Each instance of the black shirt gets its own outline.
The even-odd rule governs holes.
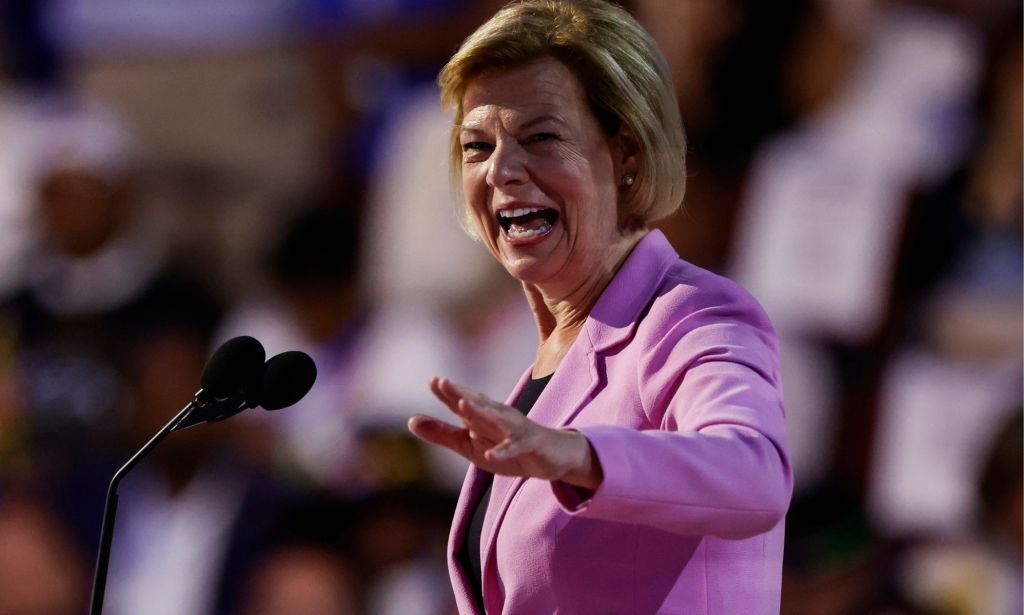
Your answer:
[[[491,493],[493,474],[487,473],[487,480],[488,484],[471,518],[462,546],[457,555],[458,560],[466,570],[478,605],[481,612],[485,612],[483,600],[482,587],[481,533]],[[525,415],[529,412],[550,380],[553,373],[538,379],[531,378],[525,385],[515,403],[515,407]]]

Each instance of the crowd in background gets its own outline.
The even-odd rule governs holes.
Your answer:
[[[440,109],[433,77],[460,40],[504,3],[499,0],[220,0],[161,2],[122,0],[0,1],[0,615],[71,615],[86,610],[107,482],[115,469],[193,397],[204,362],[220,342],[241,333],[261,339],[269,354],[297,348],[313,355],[320,375],[312,392],[295,407],[271,413],[254,409],[229,421],[173,433],[122,485],[105,612],[117,615],[453,614],[444,550],[465,461],[419,444],[404,428],[412,413],[447,414],[426,386],[438,374],[503,399],[532,360],[537,334],[519,287],[457,227],[447,165],[449,115]],[[686,260],[737,279],[761,301],[778,329],[796,490],[787,525],[783,615],[1008,615],[1022,610],[1022,168],[1022,7],[1011,0],[635,0],[624,3],[656,38],[669,61],[688,137],[688,191],[684,211],[658,225]]]

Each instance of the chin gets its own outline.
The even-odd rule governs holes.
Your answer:
[[[549,263],[530,257],[515,258],[517,259],[502,258],[501,263],[507,272],[514,278],[521,282],[533,284],[539,283],[550,278],[551,274]]]

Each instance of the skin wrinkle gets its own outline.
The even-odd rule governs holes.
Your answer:
[[[553,58],[543,58],[519,68],[482,75],[469,84],[464,98],[465,112],[461,140],[463,147],[463,192],[485,245],[510,273],[521,281],[535,315],[541,340],[535,377],[551,372],[576,338],[594,304],[643,233],[624,231],[618,226],[620,176],[637,164],[626,130],[611,138],[603,132],[586,104],[581,85],[569,69]],[[496,209],[509,202],[531,203],[555,209],[560,214],[551,235],[545,241],[526,250],[507,245],[495,216]]]

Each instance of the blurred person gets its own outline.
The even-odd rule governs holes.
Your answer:
[[[19,93],[8,91],[4,84],[0,82],[0,134],[4,134],[4,143],[0,150],[0,234],[0,298],[4,298],[17,288],[22,280],[27,254],[34,241],[36,231],[31,200],[31,165],[33,141],[33,131],[36,126],[36,120],[32,104],[22,98]]]
[[[450,155],[466,199],[460,216],[467,228],[524,288],[541,336],[535,359],[504,405],[448,379],[431,379],[430,390],[462,421],[460,427],[420,414],[408,422],[417,437],[458,452],[473,463],[463,486],[448,544],[449,569],[459,612],[632,612],[767,613],[778,611],[785,513],[791,490],[776,343],[770,324],[755,301],[735,284],[682,261],[659,231],[648,231],[648,224],[679,209],[684,189],[684,139],[668,68],[652,38],[622,8],[600,1],[558,2],[530,1],[508,5],[468,38],[440,75],[443,101],[456,109]]]
[[[0,305],[10,368],[19,397],[22,449],[28,453],[25,474],[38,488],[52,492],[84,545],[93,545],[98,531],[104,486],[124,451],[122,426],[130,401],[129,377],[137,338],[155,322],[184,322],[211,329],[219,316],[219,305],[201,283],[174,270],[165,256],[160,235],[147,225],[144,205],[136,183],[140,155],[130,130],[111,109],[94,100],[70,96],[55,100],[34,143],[39,155],[33,161],[33,203],[40,225],[40,240],[34,245],[23,280],[16,293]]]
[[[798,121],[791,129],[763,143],[757,152],[748,183],[731,267],[753,287],[762,289],[768,311],[778,313],[780,330],[825,338],[849,345],[867,345],[884,329],[892,300],[890,285],[895,276],[909,196],[923,187],[934,187],[967,152],[972,125],[967,111],[979,65],[979,34],[956,20],[928,10],[895,3],[812,5],[791,52],[785,90],[787,105]],[[777,276],[784,269],[801,275]]]
[[[965,111],[978,70],[978,35],[955,20],[925,10],[884,3],[856,5],[813,5],[792,49],[785,94],[791,113],[799,119],[791,129],[763,143],[756,154],[747,186],[731,266],[738,276],[763,293],[768,312],[778,314],[779,329],[796,334],[824,337],[849,345],[867,345],[884,326],[891,299],[889,289],[899,255],[901,223],[905,220],[908,197],[923,186],[933,186],[953,167],[967,149],[971,123]],[[779,276],[777,271],[791,271],[795,275]]]
[[[943,354],[981,360],[1004,358],[1020,360],[1024,326],[1019,317],[1022,310],[1021,292],[1024,287],[1024,210],[1024,182],[1019,171],[1024,165],[1024,130],[1020,110],[1024,104],[1024,64],[1021,39],[1022,19],[1019,6],[1004,16],[1004,23],[992,32],[986,59],[973,103],[977,127],[973,146],[958,166],[937,186],[920,194],[910,222],[914,228],[902,273],[912,317],[920,317],[923,325],[918,328],[931,344]]]
[[[103,494],[114,469],[193,397],[221,310],[218,300],[193,276],[176,268],[166,255],[160,235],[147,225],[143,197],[138,191],[138,153],[129,130],[107,108],[71,105],[50,121],[39,145],[45,154],[38,172],[39,211],[44,233],[23,288],[2,307],[13,337],[11,347],[24,451],[28,453],[27,483],[46,497],[90,552],[99,533]],[[238,564],[259,551],[262,531],[287,493],[268,477],[250,441],[253,424],[238,421],[174,434],[123,485],[107,594],[109,613],[223,613],[238,589]]]
[[[10,0],[0,5],[0,83],[31,89],[47,90],[61,86],[65,78],[65,61],[58,39],[45,25],[46,4],[29,0]]]
[[[1020,113],[1022,94],[1021,8],[1008,6],[997,27],[989,31],[985,59],[971,109],[977,125],[971,149],[944,180],[917,196],[910,215],[907,251],[899,272],[901,344],[886,368],[870,495],[876,522],[892,534],[911,537],[913,544],[903,559],[900,576],[905,592],[919,605],[945,613],[1018,613],[1022,607],[1020,501],[1022,359],[1021,291],[1024,286],[1024,240],[1022,236],[1022,133]]]
[[[386,304],[424,302],[444,308],[469,294],[499,267],[494,263],[475,259],[477,245],[447,219],[435,215],[438,209],[449,205],[455,200],[445,161],[432,154],[449,144],[451,116],[437,105],[437,88],[432,86],[415,90],[383,127],[369,182],[366,202],[364,254],[366,274],[365,286],[373,301]]]
[[[718,100],[713,85],[714,75],[733,38],[740,29],[747,11],[741,2],[707,0],[644,0],[637,3],[636,18],[651,33],[666,57],[687,132],[687,171],[689,176],[686,214],[669,217],[657,224],[682,257],[701,267],[717,270],[724,260],[735,198],[730,198],[738,182],[725,180],[723,165],[716,165],[711,157],[716,140],[706,138],[715,128],[723,101]],[[747,75],[759,74],[751,71]]]
[[[322,547],[311,545],[286,545],[278,548],[266,556],[246,582],[245,597],[237,615],[356,615],[366,612],[358,608],[354,576],[351,570],[352,564],[339,554]]]
[[[318,365],[318,385],[282,419],[277,428],[278,459],[315,483],[343,492],[356,493],[373,488],[359,480],[359,432],[362,424],[386,422],[386,410],[417,403],[407,386],[417,374],[427,378],[424,357],[432,356],[432,339],[416,333],[412,325],[423,320],[412,315],[408,318],[395,317],[391,312],[371,309],[360,287],[360,252],[362,228],[352,208],[321,203],[315,198],[312,204],[296,207],[300,212],[286,228],[268,259],[272,283],[245,296],[228,316],[217,338],[224,339],[244,333],[261,339],[269,355],[295,347],[309,352]],[[403,367],[397,382],[392,374],[385,389],[375,376],[377,362]],[[387,323],[394,323],[399,328],[390,330]]]
[[[185,0],[169,5],[160,4],[142,5],[133,2],[78,0],[48,0],[43,11],[43,25],[73,54],[80,56],[125,53],[171,54],[186,51],[250,49],[257,45],[278,42],[294,26],[295,0]]]
[[[358,502],[358,518],[354,534],[354,545],[360,566],[369,573],[366,590],[366,605],[369,612],[378,615],[439,615],[450,613],[455,607],[453,596],[446,583],[447,572],[444,562],[448,523],[454,508],[454,497],[426,483],[421,482],[383,488]]]
[[[967,155],[943,182],[919,195],[912,206],[906,250],[899,272],[897,314],[902,335],[884,374],[871,486],[873,509],[882,525],[894,532],[928,531],[947,538],[966,539],[979,504],[972,498],[974,477],[995,430],[1012,414],[1021,396],[1024,329],[1021,319],[1024,278],[1024,241],[1022,237],[1021,122],[1021,12],[1018,6],[1006,14],[1003,25],[991,33],[982,74],[973,102],[973,114],[977,119],[976,137]]]
[[[0,612],[4,615],[74,615],[84,612],[87,606],[88,586],[87,566],[82,553],[68,530],[48,508],[39,501],[18,497],[0,499],[0,596]]]
[[[37,227],[32,200],[32,174],[39,129],[63,82],[62,57],[54,41],[41,22],[42,3],[25,0],[15,0],[0,4],[0,135],[4,136],[0,148],[0,300],[14,291],[22,281],[28,253],[36,240]]]
[[[278,520],[296,498],[295,489],[274,479],[265,456],[247,441],[261,425],[238,419],[195,427],[171,434],[122,482],[107,585],[105,613],[228,614],[239,602],[248,565],[264,553],[275,534]],[[138,446],[159,430],[193,395],[208,353],[211,329],[189,322],[155,322],[138,337],[133,356],[131,407],[127,414],[126,439]]]
[[[924,610],[914,605],[901,593],[898,581],[898,545],[889,543],[872,523],[862,501],[851,487],[833,480],[808,487],[795,497],[787,518],[786,557],[784,571],[781,614],[786,615],[932,615],[931,611]]]
[[[405,430],[396,430],[393,425],[384,424],[377,427],[366,425],[361,427],[357,436],[359,444],[359,482],[369,486],[373,492],[413,485],[429,485],[433,480],[430,466],[422,443],[413,437]]]
[[[934,534],[920,534],[914,537],[910,546],[903,555],[897,576],[902,590],[914,604],[931,612],[953,615],[1002,615],[1019,613],[1024,607],[1024,588],[1022,562],[1024,547],[1022,540],[1022,465],[1024,461],[1024,416],[1019,405],[1010,418],[1001,424],[987,444],[983,462],[974,478],[979,510],[969,534],[955,538]]]
[[[384,3],[371,3],[348,0],[305,0],[299,3],[300,20],[306,34],[305,53],[313,76],[325,156],[329,162],[323,167],[331,174],[326,179],[333,189],[360,194],[366,186],[365,182],[375,174],[374,159],[365,153],[380,148],[381,130],[423,83],[429,81],[455,45],[478,23],[502,4],[501,0],[399,0]]]
[[[443,582],[446,573],[442,559],[447,523],[453,503],[449,495],[425,484],[406,484],[382,486],[376,491],[353,499],[317,490],[304,492],[282,511],[266,539],[266,549],[248,561],[239,561],[245,581],[237,608],[229,613],[302,613],[300,605],[317,605],[326,612],[420,615],[434,615],[450,612],[453,598]]]
[[[29,481],[32,469],[30,446],[26,431],[28,426],[24,405],[23,379],[15,365],[15,360],[12,335],[6,332],[0,334],[0,343],[5,344],[0,351],[0,495],[15,486]],[[0,331],[5,326],[0,323]]]
[[[449,376],[479,390],[502,390],[513,386],[521,373],[521,367],[534,355],[534,321],[527,305],[521,300],[521,288],[495,261],[478,259],[478,245],[447,218],[436,213],[456,201],[446,162],[435,153],[449,145],[451,114],[438,107],[436,86],[420,88],[389,117],[377,150],[365,206],[363,287],[373,305],[405,311],[414,310],[429,318],[436,337],[433,345],[437,355],[429,360],[449,365]],[[462,466],[452,487],[457,489],[465,472]],[[492,326],[498,320],[502,327]]]
[[[666,55],[687,133],[687,209],[656,223],[683,258],[695,264],[718,272],[726,265],[746,168],[758,143],[791,121],[783,102],[782,78],[785,58],[807,3],[801,0],[766,3],[747,0],[642,0],[634,2],[636,19],[648,29]]]
[[[983,536],[991,540],[1007,555],[1009,560],[1019,566],[1022,562],[1021,557],[1024,553],[1024,528],[1020,522],[1024,517],[1024,432],[1024,408],[1019,408],[996,433],[988,449],[985,461],[978,478],[978,493],[981,504],[979,522]]]
[[[379,469],[366,473],[362,435],[367,430],[403,429],[409,409],[425,407],[433,398],[421,386],[438,362],[462,366],[474,375],[473,383],[486,378],[500,378],[504,387],[519,375],[508,370],[508,355],[524,356],[515,336],[523,327],[510,327],[502,336],[512,342],[477,354],[470,346],[479,338],[491,339],[496,332],[488,319],[458,328],[435,303],[426,298],[403,294],[401,299],[369,296],[370,278],[389,273],[364,270],[362,245],[369,233],[348,200],[333,202],[327,196],[293,207],[302,212],[288,225],[268,259],[271,284],[253,290],[238,303],[217,335],[219,340],[246,333],[261,339],[270,354],[297,347],[309,352],[318,365],[318,382],[314,389],[274,427],[277,461],[311,482],[352,496],[379,488],[375,477]],[[424,461],[433,480],[454,491],[465,475],[466,461],[452,452],[431,447]],[[486,287],[459,305],[458,314],[472,314],[484,303],[502,304],[508,293],[497,293]]]
[[[780,331],[785,369],[795,475],[809,485],[836,472],[866,488],[873,463],[871,448],[877,433],[877,409],[887,359],[900,336],[900,267],[910,229],[911,197],[924,186],[935,186],[967,151],[972,127],[967,109],[979,66],[979,33],[956,19],[927,8],[899,2],[863,3],[810,3],[788,56],[782,91],[793,125],[757,146],[745,183],[730,258],[730,271],[760,299]]]

